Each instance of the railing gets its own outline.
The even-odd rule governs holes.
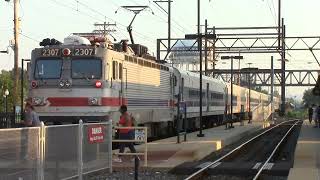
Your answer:
[[[135,156],[144,155],[144,165],[146,168],[147,164],[147,156],[148,152],[147,143],[147,127],[114,127],[115,130],[128,129],[133,129],[135,132],[135,138],[133,139],[113,139],[112,142],[119,143],[144,143],[145,147],[144,148],[144,152],[140,153],[136,152],[137,153],[112,153],[115,155],[133,156]]]
[[[68,179],[77,178],[82,180],[84,175],[103,169],[108,169],[112,171],[112,121],[98,123],[84,124],[80,120],[79,124],[52,126],[46,126],[42,123],[41,127],[5,129],[0,129],[0,180],[13,180],[17,179],[32,180],[45,180]]]
[[[21,123],[22,117],[20,113],[16,113],[8,112],[9,113],[0,112],[0,129],[7,128],[14,128],[18,126],[18,124],[20,124]]]

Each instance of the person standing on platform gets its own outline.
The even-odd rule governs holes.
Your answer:
[[[314,121],[315,122],[315,126],[313,127],[317,127],[318,115],[318,108],[319,110],[318,106],[314,106],[313,109],[313,114],[312,118]]]
[[[309,123],[312,124],[313,114],[313,109],[315,105],[314,104],[308,108],[308,109]]]
[[[316,127],[319,128],[320,128],[320,104],[317,109],[317,116]]]
[[[34,106],[32,105],[33,104],[27,103],[25,109],[25,118],[24,123],[26,127],[34,127],[39,126],[41,125],[38,114],[34,111]]]
[[[119,110],[121,114],[119,122],[119,125],[122,127],[133,127],[133,120],[132,116],[129,115],[127,111],[127,107],[126,105],[122,105]],[[119,129],[119,139],[124,140],[134,140],[134,135],[135,137],[134,131],[135,130],[131,129],[127,128],[129,129]],[[125,143],[120,143],[119,148],[119,153],[124,153],[125,147],[128,146],[131,152],[132,153],[136,153],[136,150],[133,142],[129,142]],[[122,162],[121,155],[119,155],[118,158],[114,159],[115,162]]]

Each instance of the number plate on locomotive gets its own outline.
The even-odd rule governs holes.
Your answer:
[[[50,57],[54,56],[52,57],[59,56],[60,56],[60,52],[61,50],[57,48],[44,48],[46,49],[42,49],[41,55],[46,57]]]
[[[95,55],[95,49],[89,48],[75,48],[73,52],[73,55],[76,56],[91,56]]]

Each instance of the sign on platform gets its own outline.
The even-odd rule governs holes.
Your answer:
[[[100,143],[104,142],[104,126],[102,125],[93,125],[88,127],[88,142],[92,144],[95,143]]]
[[[139,129],[140,130],[136,129],[135,132],[135,140],[140,141],[141,141],[145,140],[145,132],[142,128],[141,130]]]
[[[180,104],[180,112],[183,113],[186,111],[186,105],[184,101],[181,101]]]

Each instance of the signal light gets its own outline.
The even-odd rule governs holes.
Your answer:
[[[33,81],[32,80],[31,85],[32,88],[36,88],[38,85],[39,84],[35,81]]]
[[[101,88],[102,86],[102,82],[100,81],[96,81],[95,84],[96,89],[97,88]]]
[[[71,54],[71,50],[67,48],[64,48],[63,51],[62,51],[64,56],[69,56]]]

